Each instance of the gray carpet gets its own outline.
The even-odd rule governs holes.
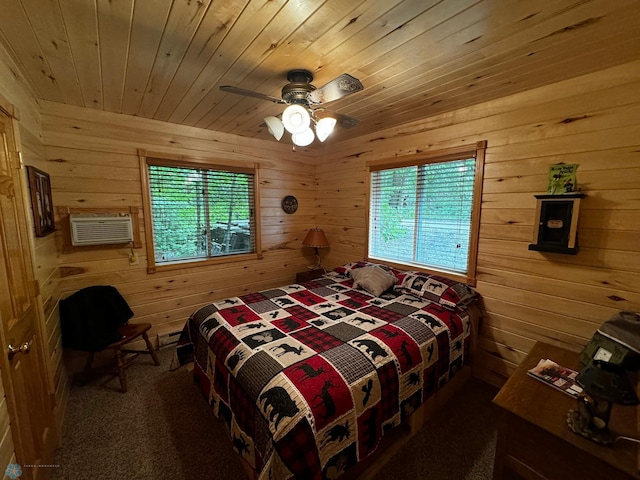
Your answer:
[[[171,373],[168,369],[173,351],[169,349],[160,351],[161,366],[155,367],[148,356],[139,357],[127,370],[129,391],[125,394],[120,393],[117,378],[105,383],[99,380],[83,386],[72,386],[64,424],[62,444],[57,453],[55,462],[61,466],[52,470],[52,480],[111,480],[122,478],[133,480],[189,479],[244,480],[244,474],[232,449],[225,429],[215,418],[185,368]],[[496,434],[496,410],[491,401],[497,389],[473,379],[413,440],[386,465],[377,477],[382,480],[404,478],[428,478],[432,480],[485,480],[491,478]]]

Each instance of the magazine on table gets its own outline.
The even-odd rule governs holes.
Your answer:
[[[541,359],[537,365],[528,371],[528,374],[534,378],[576,399],[583,390],[576,380],[578,373],[577,371],[561,366],[549,359]]]

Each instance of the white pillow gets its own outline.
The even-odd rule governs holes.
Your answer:
[[[392,273],[386,271],[382,268],[378,266],[372,266],[370,267],[365,267],[352,270],[350,274],[354,282],[354,287],[363,289],[375,296],[379,296],[396,283],[397,279]]]

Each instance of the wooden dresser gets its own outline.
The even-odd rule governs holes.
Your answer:
[[[536,365],[541,358],[548,358],[563,366],[579,370],[579,359],[577,353],[539,342],[533,349],[495,397],[493,402],[501,408],[501,415],[494,469],[494,480],[523,478],[529,480],[636,480],[640,479],[640,451],[637,444],[625,441],[618,441],[611,447],[601,446],[572,432],[566,422],[567,411],[576,407],[576,400],[565,394],[527,375],[527,370]],[[610,424],[613,434],[639,438],[639,408],[614,404]]]

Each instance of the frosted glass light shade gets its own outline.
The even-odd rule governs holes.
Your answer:
[[[269,116],[264,118],[264,120],[268,128],[268,132],[275,137],[278,141],[282,138],[284,131],[284,126],[281,120],[273,116]]]
[[[292,140],[295,145],[300,146],[307,146],[312,143],[315,137],[313,131],[308,127],[306,130],[300,133],[294,134],[292,136]]]
[[[334,128],[336,123],[336,119],[330,117],[326,117],[319,120],[316,125],[316,134],[319,140],[322,142],[331,134]]]
[[[310,122],[310,116],[307,110],[301,105],[294,104],[287,107],[284,111],[282,117],[282,122],[286,130],[293,134],[298,134],[303,132],[309,128]]]

